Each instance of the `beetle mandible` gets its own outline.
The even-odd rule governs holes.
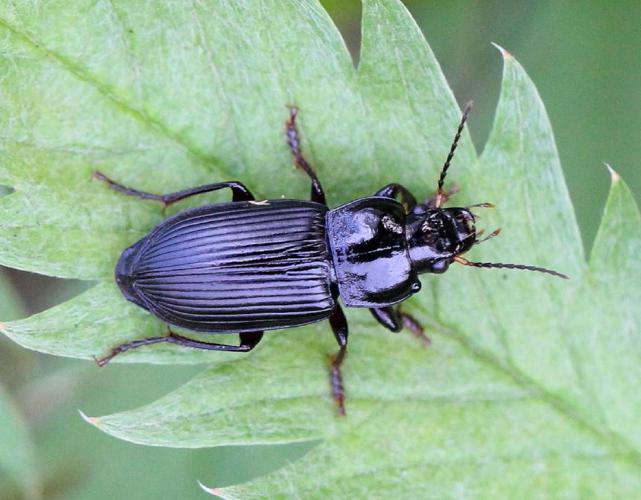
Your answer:
[[[162,202],[165,207],[194,195],[224,189],[232,191],[232,202],[211,204],[182,211],[160,223],[147,235],[123,252],[115,269],[115,279],[126,299],[147,310],[168,324],[205,333],[240,333],[240,345],[217,344],[188,338],[168,330],[167,335],[136,340],[114,347],[110,354],[96,361],[102,367],[118,354],[142,346],[166,342],[199,349],[245,352],[252,350],[262,338],[265,330],[289,328],[328,319],[339,347],[330,364],[331,391],[339,415],[345,415],[343,383],[340,368],[345,358],[348,336],[348,324],[337,297],[348,307],[367,307],[383,326],[394,332],[407,328],[427,343],[422,327],[413,317],[401,311],[398,304],[420,290],[419,273],[444,273],[453,262],[468,266],[530,270],[567,278],[561,273],[540,267],[516,264],[472,262],[462,256],[473,246],[498,234],[498,229],[480,241],[471,207],[492,207],[488,202],[466,207],[442,208],[452,192],[444,191],[444,181],[471,108],[471,102],[466,105],[448,155],[440,174],[435,195],[420,204],[408,189],[397,183],[387,185],[369,197],[360,198],[333,209],[327,207],[324,191],[314,171],[302,154],[297,127],[297,107],[290,107],[286,127],[286,138],[295,163],[311,180],[311,200],[269,200],[259,203],[242,183],[235,181],[214,183],[163,195],[144,192],[121,185],[98,171],[93,175],[123,194]]]

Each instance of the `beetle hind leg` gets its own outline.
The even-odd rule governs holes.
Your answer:
[[[263,335],[262,331],[240,333],[240,345],[232,345],[212,343],[191,339],[177,334],[169,330],[165,336],[154,337],[150,337],[129,342],[113,347],[109,355],[99,358],[94,358],[97,364],[101,367],[106,365],[117,355],[130,350],[148,345],[160,343],[168,343],[197,349],[210,350],[216,350],[234,352],[247,352],[252,350],[260,341]]]
[[[311,200],[320,204],[327,205],[324,192],[316,174],[311,166],[304,157],[301,151],[299,135],[296,123],[298,108],[291,106],[289,110],[290,117],[286,123],[286,138],[295,162],[296,166],[304,171],[310,178],[312,182],[311,189]]]
[[[136,197],[147,200],[152,200],[161,202],[165,208],[179,201],[195,195],[227,188],[232,191],[232,199],[234,202],[241,201],[251,201],[255,199],[253,195],[246,186],[241,183],[236,181],[232,181],[209,184],[195,187],[167,194],[158,194],[142,191],[125,186],[115,181],[108,177],[100,171],[95,171],[93,177],[98,180],[105,182],[112,189],[123,194]]]
[[[408,330],[426,347],[430,345],[431,341],[424,331],[423,327],[419,321],[409,314],[404,312],[398,307],[389,306],[381,308],[372,308],[370,311],[376,320],[382,325],[391,331],[396,333],[401,331],[404,327]]]
[[[337,304],[335,309],[329,319],[334,335],[339,345],[339,349],[337,353],[330,357],[330,383],[332,395],[337,407],[337,412],[339,416],[346,416],[345,405],[345,394],[341,370],[341,366],[345,358],[348,338],[348,328],[347,321],[341,307]]]

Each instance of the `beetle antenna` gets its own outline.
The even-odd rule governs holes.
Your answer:
[[[523,270],[538,272],[548,274],[565,279],[570,279],[567,275],[545,268],[534,266],[518,264],[502,263],[474,262],[468,260],[460,256],[455,256],[454,260],[462,265],[483,268],[499,268]]]
[[[445,177],[449,168],[462,133],[466,121],[471,111],[473,105],[473,101],[469,101],[464,108],[462,117],[446,160],[444,164],[439,177],[436,197],[435,208],[440,208],[445,198],[445,193],[443,189]]]

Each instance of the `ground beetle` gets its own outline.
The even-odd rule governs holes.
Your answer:
[[[400,311],[398,304],[420,290],[419,273],[444,273],[453,261],[467,266],[531,270],[568,278],[552,270],[527,265],[472,262],[461,256],[479,241],[471,208],[493,206],[487,202],[467,207],[441,208],[452,192],[444,191],[444,181],[471,107],[471,102],[466,107],[438,181],[437,194],[420,204],[404,186],[395,183],[385,186],[372,196],[358,199],[334,209],[328,209],[322,187],[313,169],[302,155],[296,123],[298,109],[292,106],[286,126],[286,138],[297,166],[311,178],[311,201],[293,200],[256,201],[245,185],[235,181],[210,184],[165,195],[151,194],[126,187],[97,172],[93,175],[121,193],[162,202],[166,206],[194,195],[226,188],[233,192],[232,202],[211,204],[183,211],[159,224],[146,236],[122,253],[115,270],[116,280],[125,297],[170,325],[207,333],[240,333],[240,345],[215,344],[188,338],[169,331],[165,336],[140,339],[115,347],[109,355],[97,360],[101,367],[119,353],[141,346],[164,342],[200,349],[246,352],[258,345],[265,330],[289,328],[328,319],[340,349],[331,359],[331,390],[340,415],[344,415],[344,393],[340,368],[345,356],[348,336],[347,322],[338,300],[339,295],[347,307],[367,307],[382,325],[394,332],[407,328],[427,343],[420,324],[409,315]],[[485,239],[499,234],[497,229]]]

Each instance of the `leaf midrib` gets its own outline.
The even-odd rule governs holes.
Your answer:
[[[603,443],[610,451],[610,456],[618,456],[627,463],[641,470],[641,453],[622,436],[610,429],[604,432],[602,426],[597,426],[583,415],[578,409],[558,396],[553,394],[542,385],[511,364],[506,366],[493,352],[475,343],[463,334],[445,325],[438,319],[434,319],[430,326],[439,333],[457,342],[468,354],[471,358],[486,366],[507,376],[516,384],[548,406],[557,413],[570,420],[593,436],[595,441]],[[425,315],[429,315],[427,309],[421,304],[413,304]]]

